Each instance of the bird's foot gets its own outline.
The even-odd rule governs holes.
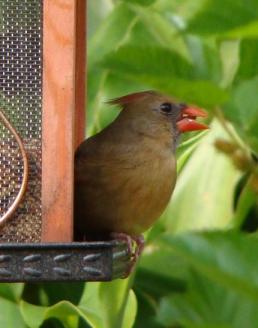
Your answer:
[[[139,258],[141,254],[142,253],[144,248],[145,242],[143,235],[136,235],[138,236],[133,236],[132,238],[135,242],[137,246],[136,249],[136,254],[137,258]]]
[[[125,242],[126,244],[130,259],[130,263],[126,272],[124,276],[125,277],[129,276],[129,275],[133,270],[134,269],[138,259],[140,256],[144,248],[144,237],[141,235],[133,236],[127,235],[129,234],[113,232],[110,236],[113,239],[119,240]]]

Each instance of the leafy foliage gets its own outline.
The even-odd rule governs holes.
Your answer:
[[[135,275],[126,280],[120,280],[109,283],[64,284],[51,286],[46,284],[28,285],[17,284],[0,286],[0,324],[4,327],[18,327],[123,328],[202,327],[258,327],[258,287],[257,272],[258,242],[257,238],[258,216],[258,156],[258,63],[258,5],[256,0],[132,0],[99,0],[89,3],[88,80],[88,98],[87,131],[88,135],[95,133],[104,127],[117,115],[117,111],[104,104],[105,100],[140,90],[156,89],[176,97],[183,101],[206,107],[209,112],[211,131],[184,139],[178,150],[178,183],[171,202],[162,217],[146,235],[147,244]],[[253,231],[251,235],[242,230]]]

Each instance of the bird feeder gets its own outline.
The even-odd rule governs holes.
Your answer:
[[[0,220],[0,282],[20,281],[107,280],[123,276],[128,267],[128,256],[125,245],[117,241],[73,242],[73,176],[74,152],[79,143],[84,139],[85,107],[86,0],[2,0],[0,4]]]

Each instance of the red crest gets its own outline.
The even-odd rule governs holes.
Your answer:
[[[144,92],[140,92],[129,94],[124,96],[109,100],[107,103],[110,104],[118,105],[122,105],[122,106],[130,103],[135,102],[147,96],[148,95],[152,95],[157,94],[153,91],[142,91]]]

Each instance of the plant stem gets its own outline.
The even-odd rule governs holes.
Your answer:
[[[94,106],[93,104],[94,109],[94,113],[93,122],[92,126],[90,127],[88,133],[90,136],[100,131],[101,130],[100,117],[100,110],[102,102],[102,91],[104,87],[105,83],[109,73],[109,70],[104,70],[101,78],[98,91],[95,97]]]
[[[229,126],[229,125],[225,119],[222,110],[218,107],[215,108],[215,113],[219,121],[226,132],[233,142],[241,148],[248,157],[250,157],[250,153],[251,152],[247,151],[247,147],[238,136]]]
[[[250,186],[250,178],[249,180],[244,188],[241,193],[238,204],[233,222],[234,228],[236,229],[240,229],[249,211],[253,205],[254,205],[257,198],[257,194],[252,189]]]

